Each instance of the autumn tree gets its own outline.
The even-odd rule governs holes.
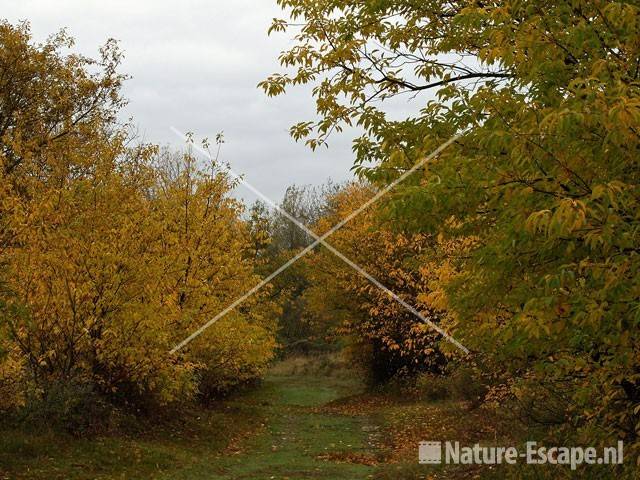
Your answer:
[[[152,244],[154,248],[153,256],[161,265],[160,274],[155,277],[159,291],[161,304],[168,308],[167,316],[170,320],[171,342],[177,343],[217,314],[261,280],[255,268],[257,264],[248,224],[242,220],[243,205],[228,195],[236,184],[216,164],[199,167],[191,154],[179,155],[169,153],[163,164],[152,200],[152,218],[161,229]],[[194,365],[198,379],[198,393],[208,399],[261,375],[272,357],[275,346],[276,319],[279,313],[278,303],[270,299],[269,287],[245,301],[243,305],[220,320],[186,349],[185,360]]]
[[[546,392],[558,392],[565,404],[559,421],[574,434],[584,432],[585,440],[623,438],[638,449],[640,395],[638,318],[638,184],[640,13],[636,2],[598,0],[563,2],[539,0],[487,2],[280,0],[291,19],[274,21],[272,31],[297,29],[295,45],[279,57],[285,70],[261,83],[267,93],[277,96],[297,84],[312,84],[319,118],[293,126],[292,134],[315,147],[326,142],[328,135],[350,124],[365,131],[354,143],[357,171],[376,184],[387,184],[457,132],[465,135],[399,187],[386,205],[388,218],[413,230],[438,235],[441,247],[420,256],[427,265],[446,257],[448,268],[441,275],[436,301],[459,321],[453,334],[486,360],[488,369],[507,372],[517,381],[512,393],[547,402]],[[388,100],[401,95],[411,97],[416,112],[398,120],[387,115]]]
[[[252,240],[258,256],[258,271],[265,276],[270,274],[288,261],[314,241],[312,237],[287,216],[295,218],[300,224],[312,230],[322,216],[328,213],[330,197],[341,187],[329,181],[319,186],[305,185],[290,185],[286,190],[277,208],[268,209],[264,204],[257,202],[251,209],[248,223]],[[282,306],[282,311],[279,317],[278,336],[282,354],[303,353],[329,347],[324,335],[324,331],[312,327],[305,302],[302,294],[309,285],[310,272],[305,262],[295,262],[272,281],[271,298]]]
[[[261,201],[256,201],[250,206],[248,214],[247,225],[251,246],[251,254],[256,261],[265,260],[267,251],[272,242],[271,219],[271,213],[267,205]]]
[[[336,338],[346,343],[354,361],[361,364],[370,375],[372,381],[377,383],[387,381],[395,376],[400,377],[423,372],[442,374],[447,360],[438,345],[439,334],[378,287],[326,249],[321,248],[305,261],[310,283],[302,295],[312,320],[327,330]],[[436,308],[426,308],[418,302],[421,297],[428,294],[423,269],[416,259],[433,241],[428,235],[395,231],[383,223],[377,211],[372,209],[361,214],[331,236],[331,244],[405,301],[421,310],[423,315],[435,323],[441,323],[441,314]],[[373,195],[371,188],[364,184],[353,183],[346,186],[327,200],[333,207],[331,212],[321,217],[314,227],[322,234],[357,209]]]
[[[56,363],[64,372],[72,369],[62,357],[53,358],[44,338],[31,338],[29,344],[20,344],[29,324],[47,335],[66,337],[76,337],[87,333],[80,330],[73,332],[60,325],[49,327],[28,322],[29,300],[22,295],[28,290],[36,294],[38,287],[32,277],[39,275],[45,280],[55,267],[36,269],[21,277],[28,268],[46,257],[54,262],[49,241],[58,241],[48,235],[59,225],[58,233],[73,241],[63,226],[72,214],[69,201],[77,194],[87,196],[83,189],[99,183],[96,179],[115,169],[115,159],[125,150],[123,133],[107,127],[114,122],[117,110],[124,103],[118,93],[123,77],[116,72],[120,57],[116,44],[110,42],[102,49],[100,60],[92,60],[76,55],[63,56],[59,50],[72,45],[72,40],[64,34],[54,35],[43,45],[32,45],[27,25],[13,26],[3,21],[0,25],[0,54],[1,88],[0,129],[2,187],[0,204],[2,260],[6,280],[3,284],[1,337],[4,361],[14,366],[13,370],[3,367],[4,382],[16,386],[25,368],[30,371],[29,381],[39,386],[42,372],[53,369]],[[99,187],[105,192],[113,187],[117,179],[112,179]],[[62,254],[69,245],[60,244],[58,254]],[[44,248],[32,252],[32,247],[38,244]],[[55,316],[56,303],[51,302],[51,311]],[[129,192],[125,192],[124,204],[130,199]],[[49,283],[48,288],[54,289],[60,286]],[[64,278],[64,271],[60,270],[60,280]],[[66,351],[73,358],[73,349]],[[12,396],[19,395],[15,389]]]
[[[0,286],[0,408],[19,408],[26,403],[51,403],[55,415],[84,410],[81,419],[96,413],[82,405],[96,399],[136,411],[218,394],[259,375],[274,353],[276,305],[257,297],[177,353],[169,353],[177,344],[247,290],[250,285],[259,283],[241,205],[229,195],[235,184],[215,165],[198,166],[188,151],[183,155],[163,153],[155,146],[140,144],[127,127],[116,123],[118,108],[124,103],[118,93],[123,77],[115,71],[121,57],[114,42],[103,47],[100,61],[62,53],[73,42],[63,34],[52,37],[46,44],[33,45],[27,26],[0,25],[0,82],[5,82],[1,89],[0,224],[2,279]]]

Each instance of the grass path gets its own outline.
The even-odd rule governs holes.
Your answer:
[[[0,480],[91,480],[124,479],[193,480],[330,479],[334,480],[370,478],[376,449],[371,442],[375,429],[370,416],[352,416],[322,411],[322,405],[361,392],[363,387],[354,375],[313,375],[306,373],[277,372],[278,366],[259,387],[219,404],[212,410],[182,412],[173,422],[150,425],[146,434],[113,435],[96,438],[75,438],[51,432],[26,432],[19,429],[0,430]]]
[[[428,401],[365,391],[356,374],[343,367],[337,372],[325,364],[320,371],[307,362],[295,367],[295,361],[276,366],[259,387],[217,404],[213,408],[181,411],[172,421],[149,422],[143,432],[88,438],[75,438],[51,432],[30,433],[17,429],[0,431],[0,480],[277,480],[325,479],[330,480],[406,480],[479,478],[477,469],[443,469],[417,464],[417,444],[422,439],[458,439],[465,444],[496,441],[505,434],[496,431],[497,422],[481,410],[470,412],[454,401]]]
[[[335,378],[330,376],[272,375],[267,377],[262,388],[238,400],[245,404],[253,404],[261,408],[265,418],[264,425],[259,433],[251,438],[235,452],[219,457],[211,466],[210,479],[257,479],[323,479],[340,480],[367,478],[373,471],[371,464],[375,462],[375,448],[372,434],[377,428],[367,416],[353,417],[324,412],[318,408],[327,403],[358,392],[361,387],[354,379]]]

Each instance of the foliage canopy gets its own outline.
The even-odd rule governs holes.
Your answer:
[[[119,92],[124,77],[116,72],[121,56],[115,43],[107,42],[98,61],[63,52],[73,41],[62,33],[39,45],[33,45],[27,25],[14,26],[0,22],[0,275],[0,408],[15,409],[30,403],[45,401],[65,389],[62,397],[75,402],[88,391],[117,405],[146,410],[156,406],[219,394],[260,374],[274,353],[276,304],[258,297],[207,332],[182,353],[169,355],[171,348],[247,289],[246,284],[258,283],[246,223],[241,219],[242,205],[229,196],[234,184],[217,166],[198,167],[188,151],[185,155],[160,151],[156,146],[137,143],[129,128],[118,123],[116,116],[124,102]]]
[[[517,396],[553,390],[567,398],[565,425],[585,432],[594,428],[604,438],[623,437],[637,448],[640,429],[639,246],[640,34],[640,10],[636,1],[574,0],[560,3],[543,0],[468,1],[354,0],[279,0],[291,20],[274,20],[272,31],[296,30],[295,45],[279,57],[284,69],[260,84],[269,95],[277,95],[298,84],[311,84],[319,118],[294,125],[291,135],[315,148],[346,125],[357,126],[365,132],[355,141],[356,171],[375,184],[388,183],[456,132],[466,131],[462,139],[398,188],[388,201],[383,215],[397,228],[433,235],[433,246],[419,256],[435,275],[425,301],[446,311],[456,328],[453,334],[476,351],[486,368],[517,380],[511,392]],[[385,108],[399,96],[410,96],[416,112],[394,120]]]

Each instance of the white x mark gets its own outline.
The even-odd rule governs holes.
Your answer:
[[[379,200],[385,194],[427,162],[434,158],[459,138],[465,132],[461,132],[442,144],[429,155],[425,157],[376,194],[356,210],[352,212],[323,235],[319,236],[274,202],[229,168],[228,171],[231,176],[309,235],[315,240],[292,258],[248,291],[174,347],[170,352],[174,354],[200,335],[211,326],[267,284],[285,270],[321,243],[326,248],[377,287],[381,289],[423,322],[431,327],[439,333],[446,339],[466,354],[470,353],[468,349],[436,324],[427,318],[359,266],[329,244],[325,240],[368,207]],[[199,145],[191,144],[197,151],[212,161],[210,153]],[[185,141],[190,141],[189,137],[172,126],[171,130]]]

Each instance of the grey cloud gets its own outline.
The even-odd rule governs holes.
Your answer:
[[[4,17],[13,22],[26,19],[31,23],[34,36],[40,40],[65,26],[76,39],[75,50],[94,57],[100,45],[111,37],[119,40],[125,53],[122,71],[134,77],[124,86],[124,94],[130,101],[122,116],[132,117],[147,141],[181,146],[181,142],[168,130],[171,126],[211,138],[219,131],[225,131],[226,143],[223,148],[223,159],[231,163],[235,171],[245,174],[246,179],[271,198],[278,199],[289,184],[321,183],[330,177],[338,181],[351,178],[352,155],[349,136],[337,136],[332,139],[331,148],[313,153],[303,145],[294,143],[287,131],[293,122],[313,118],[313,106],[308,89],[300,88],[281,98],[269,99],[256,87],[257,83],[278,69],[277,56],[291,41],[282,35],[267,37],[266,31],[273,17],[282,16],[274,0],[255,0],[213,1],[193,0],[178,2],[143,0],[134,2],[119,0],[106,2],[75,0],[52,2],[44,0],[27,0],[20,2],[1,2]],[[254,197],[240,187],[236,194],[250,201]]]

